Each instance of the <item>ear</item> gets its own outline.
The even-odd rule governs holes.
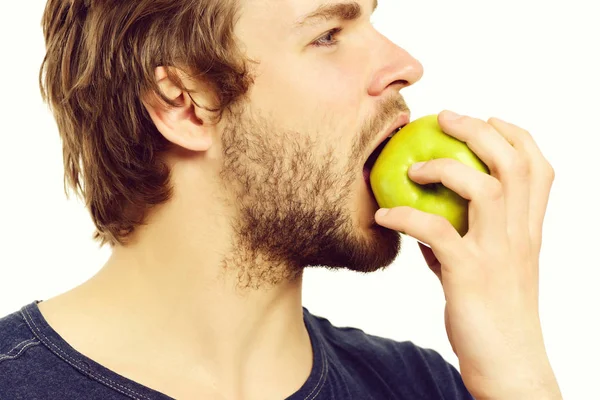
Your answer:
[[[159,96],[153,93],[143,98],[143,103],[156,127],[167,140],[189,150],[196,151],[206,151],[212,144],[217,132],[214,124],[210,123],[215,118],[215,111],[210,110],[215,102],[214,93],[209,86],[187,78],[185,74],[178,70],[170,70],[177,74],[185,87],[191,89],[192,93],[182,90],[168,77],[166,67],[156,67],[155,78],[160,89],[165,96],[177,103],[178,107],[172,107],[164,102]]]

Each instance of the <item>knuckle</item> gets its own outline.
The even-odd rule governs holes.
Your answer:
[[[437,159],[432,159],[431,163],[441,169],[445,169],[449,168],[456,161],[450,158],[439,158]]]
[[[555,170],[547,161],[546,164],[546,175],[548,180],[552,182],[553,181],[555,180],[556,174]]]
[[[451,226],[450,222],[446,218],[436,215],[431,215],[429,223],[431,229],[434,234],[439,237],[443,237],[447,235]]]
[[[513,125],[514,126],[517,133],[517,137],[522,140],[529,140],[533,139],[533,138],[529,130],[523,128],[519,126]]]
[[[441,184],[447,187],[452,184],[451,183],[454,175],[450,168],[445,168],[441,170],[439,178]]]
[[[513,175],[525,177],[529,176],[530,172],[530,166],[527,158],[520,154],[516,153],[512,158],[509,163],[508,168],[509,174]]]
[[[521,135],[522,136],[518,138],[523,142],[525,142],[526,141],[530,143],[534,143],[535,142],[533,136],[530,132],[530,131],[524,129],[520,129]]]
[[[481,196],[489,199],[493,201],[500,200],[503,196],[503,189],[501,183],[495,178],[485,179],[485,183],[480,186],[481,190]]]
[[[461,166],[457,160],[452,159],[448,158],[440,159],[439,158],[440,178],[445,179],[450,178],[459,171],[456,170]]]

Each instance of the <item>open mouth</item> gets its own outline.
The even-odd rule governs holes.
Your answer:
[[[386,144],[388,143],[391,138],[389,137],[382,142],[368,158],[363,168],[363,175],[370,189],[370,174],[375,162],[377,158],[381,153]]]
[[[378,146],[368,158],[364,165],[363,170],[363,175],[368,188],[372,194],[372,189],[370,183],[370,177],[371,171],[377,158],[378,158],[381,153],[383,149],[394,135],[400,131],[404,127],[401,127],[396,130]]]

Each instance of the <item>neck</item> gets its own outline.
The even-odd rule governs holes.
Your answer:
[[[216,233],[195,238],[202,248],[193,245],[188,233],[162,227],[155,221],[152,225],[152,232],[139,229],[145,240],[134,240],[131,246],[115,247],[109,259],[100,271],[88,281],[60,297],[56,308],[62,308],[77,327],[70,337],[83,348],[91,348],[102,343],[105,360],[121,359],[134,360],[141,365],[159,365],[162,370],[181,371],[194,371],[193,381],[208,382],[235,397],[241,393],[264,393],[265,385],[273,385],[273,381],[265,382],[266,377],[281,377],[278,395],[294,393],[308,377],[312,363],[311,343],[304,324],[301,295],[302,275],[293,280],[282,280],[268,287],[239,289],[239,280],[243,265],[224,264],[223,257],[232,251],[219,243],[229,243]],[[77,340],[85,336],[89,342]]]
[[[127,252],[116,251],[97,275],[90,281],[90,301],[114,315],[121,315],[124,320],[152,329],[150,334],[161,343],[172,341],[176,353],[194,354],[211,361],[233,366],[240,366],[257,350],[277,351],[290,345],[289,341],[305,338],[301,293],[302,281],[301,277],[291,282],[281,282],[275,286],[240,290],[237,274],[220,271],[221,264],[209,269],[200,262],[186,265],[177,262],[154,265],[139,260]]]

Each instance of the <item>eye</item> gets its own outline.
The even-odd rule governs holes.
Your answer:
[[[312,46],[317,47],[330,47],[336,45],[338,42],[337,36],[342,30],[342,28],[334,28],[325,33],[325,34],[311,44]]]

